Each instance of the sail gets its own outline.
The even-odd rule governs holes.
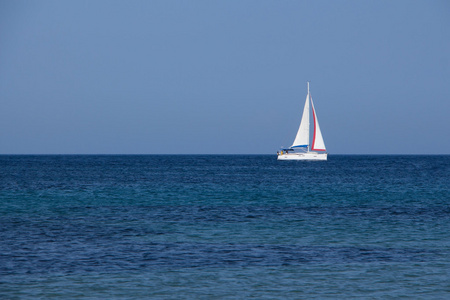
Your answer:
[[[298,147],[308,147],[309,143],[309,126],[310,128],[309,119],[309,89],[307,94],[301,121],[296,137],[291,147],[291,148]]]
[[[311,150],[316,151],[326,151],[326,148],[324,142],[319,125],[313,102],[311,96],[311,102],[313,115],[314,125],[314,129],[313,140]]]

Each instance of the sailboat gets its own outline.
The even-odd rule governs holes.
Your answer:
[[[281,149],[278,153],[278,160],[327,160],[327,156],[326,149],[319,125],[313,102],[309,88],[309,82],[307,82],[307,94],[300,125],[297,134],[293,143],[289,148]],[[310,102],[312,107],[313,123],[314,126],[312,143],[310,148]]]

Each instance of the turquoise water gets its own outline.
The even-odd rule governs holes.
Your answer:
[[[0,299],[68,298],[243,299],[324,298],[328,299],[406,297],[418,299],[444,299],[450,297],[450,156],[329,156],[328,162],[278,162],[274,155],[184,156],[0,156]]]

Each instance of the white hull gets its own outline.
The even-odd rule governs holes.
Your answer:
[[[277,159],[280,160],[313,160],[326,161],[327,159],[327,153],[307,152],[303,153],[294,153],[282,154],[278,155]]]

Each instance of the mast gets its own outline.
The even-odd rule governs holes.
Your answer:
[[[312,98],[310,94],[310,90],[309,86],[310,82],[308,80],[307,83],[307,101],[312,103]],[[308,132],[308,146],[306,147],[306,151],[308,152],[310,147],[309,144],[309,130]],[[308,117],[308,130],[310,126],[310,121]],[[311,148],[314,146],[312,143]],[[309,114],[309,110],[308,108],[308,112]],[[314,111],[313,112],[314,114]]]

